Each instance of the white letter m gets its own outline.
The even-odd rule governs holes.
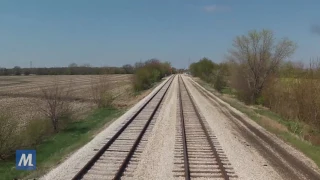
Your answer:
[[[22,154],[22,155],[19,162],[18,167],[19,165],[20,167],[23,162],[23,166],[27,166],[28,163],[28,166],[34,166],[32,163],[32,154],[28,154],[27,158],[26,155],[26,154]]]

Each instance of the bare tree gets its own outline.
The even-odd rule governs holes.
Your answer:
[[[78,67],[79,66],[75,63],[71,63],[71,65],[70,63],[68,67],[70,68],[74,67]]]
[[[44,101],[44,106],[40,105],[40,109],[45,116],[51,120],[51,123],[53,127],[54,132],[58,132],[61,123],[60,122],[61,119],[69,117],[72,109],[71,110],[71,105],[69,101],[67,99],[70,97],[71,93],[71,82],[66,86],[60,85],[58,81],[54,81],[54,83],[53,84],[41,89]]]
[[[272,31],[268,30],[263,30],[259,32],[255,30],[249,32],[248,35],[244,35],[236,37],[233,44],[233,49],[229,53],[229,59],[233,64],[235,68],[234,72],[238,83],[232,83],[235,84],[235,88],[241,92],[246,94],[245,96],[246,100],[252,103],[259,97],[267,79],[275,72],[283,61],[294,53],[296,46],[293,42],[286,38],[283,39],[276,43]]]

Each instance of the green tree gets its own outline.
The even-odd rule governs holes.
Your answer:
[[[127,74],[133,74],[134,72],[134,67],[132,65],[128,64],[125,65],[124,64],[122,68],[125,70],[126,75]]]
[[[215,70],[217,70],[218,66],[217,64],[213,62],[209,59],[205,57],[206,58],[203,58],[199,61],[195,63],[192,63],[189,68],[192,75],[200,78],[208,82],[209,82],[212,80],[212,76],[213,76]]]
[[[14,70],[14,74],[17,75],[21,75],[22,72],[21,67],[17,66],[16,66],[12,69]]]
[[[150,59],[143,63],[141,62],[135,64],[135,69],[134,74],[133,85],[135,90],[138,91],[150,88],[152,84],[160,80],[166,75],[167,75],[171,73],[171,64],[168,62],[164,62],[164,63],[159,60],[155,58],[151,59]]]

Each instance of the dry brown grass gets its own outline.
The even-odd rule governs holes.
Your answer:
[[[60,76],[22,76],[0,77],[0,82],[6,86],[1,86],[0,91],[0,109],[8,109],[20,123],[25,123],[32,119],[40,119],[44,117],[38,107],[47,105],[44,97],[43,90],[46,90],[56,84],[60,87],[70,91],[65,99],[69,101],[72,110],[75,112],[72,119],[76,119],[81,117],[97,105],[93,102],[91,85],[97,84],[102,77],[109,85],[112,92],[115,96],[115,105],[119,102],[118,99],[123,103],[120,97],[131,93],[131,75],[105,75],[101,76],[97,75],[78,75],[70,76],[62,75]],[[126,98],[128,100],[135,98],[131,96]],[[121,107],[126,107],[125,105]]]
[[[273,111],[280,114],[287,119],[298,119],[303,122],[316,127],[320,128],[320,80],[300,79],[294,79],[288,80],[278,79],[272,82],[273,85],[268,87],[264,92],[264,95],[266,99],[266,105]]]
[[[81,76],[61,76],[22,76],[0,77],[0,159],[4,159],[12,155],[15,149],[19,148],[32,147],[40,142],[47,136],[54,132],[59,130],[59,127],[63,127],[66,119],[62,116],[69,115],[67,119],[76,120],[85,115],[89,111],[96,107],[94,99],[91,95],[92,90],[92,86],[102,87],[98,84],[107,84],[110,92],[115,95],[114,99],[119,99],[124,94],[131,91],[131,83],[130,81],[131,75],[105,75],[101,76],[95,75]],[[126,99],[131,100],[128,96]]]
[[[131,86],[131,75],[104,75],[102,76],[40,76],[0,77],[0,160],[10,157],[14,154],[14,150],[18,148],[33,148],[46,137],[51,136],[53,132],[58,130],[64,127],[65,123],[68,123],[63,116],[66,114],[69,116],[67,120],[76,120],[85,119],[87,113],[97,106],[95,97],[91,95],[95,86],[100,97],[102,97],[105,104],[111,104],[117,107],[127,108],[146,95],[147,92],[143,92],[139,96],[135,96]],[[111,95],[111,99],[105,95]]]
[[[117,87],[126,85],[130,85],[131,78],[130,80],[131,75],[86,75],[88,76],[83,75],[79,75],[71,76],[62,75],[60,76],[32,76],[10,77],[0,77],[0,82],[6,81],[6,86],[1,86],[0,93],[1,97],[5,95],[10,96],[26,97],[27,96],[40,94],[41,90],[42,89],[54,83],[54,81],[59,82],[59,86],[68,86],[71,80],[73,84],[71,88],[72,93],[72,97],[83,99],[90,99],[91,97],[90,93],[91,89],[91,83],[98,83],[101,77],[106,77],[105,79],[112,84],[112,87]],[[11,85],[7,84],[11,82]]]
[[[302,77],[296,78],[274,78],[267,84],[267,88],[263,91],[263,95],[265,98],[265,105],[275,112],[282,116],[290,125],[291,123],[290,131],[298,135],[302,138],[310,142],[314,145],[320,145],[320,64],[311,64],[310,68],[306,72]]]
[[[277,131],[280,132],[288,132],[288,131],[287,127],[280,123],[264,116],[261,116],[260,121],[260,122],[263,127],[267,127]]]

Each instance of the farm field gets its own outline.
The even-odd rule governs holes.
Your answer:
[[[105,79],[112,84],[113,87],[118,87],[123,85],[127,85],[130,80],[130,75],[107,75],[102,76],[96,75],[61,75],[59,76],[22,76],[4,77],[0,77],[0,96],[23,97],[38,96],[41,89],[52,85],[56,83],[60,86],[66,87],[70,86],[69,90],[71,91],[74,98],[79,98],[85,100],[91,99],[88,93],[93,84],[99,83],[100,77]]]
[[[67,101],[71,101],[72,108],[76,115],[84,114],[95,106],[93,102],[93,87],[100,83],[106,84],[109,91],[116,97],[114,103],[117,106],[127,106],[126,101],[130,101],[131,94],[127,92],[131,92],[131,75],[60,75],[56,76],[6,76],[0,77],[0,109],[10,113],[20,120],[25,120],[41,118],[39,115],[39,107],[43,101],[43,90],[50,88],[58,87],[69,92],[67,97],[62,97]]]

